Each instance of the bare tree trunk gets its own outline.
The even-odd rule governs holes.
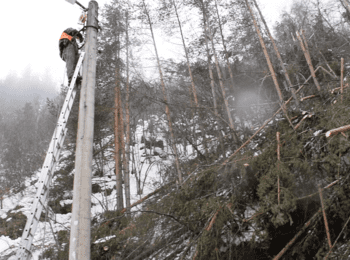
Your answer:
[[[119,99],[120,93],[120,75],[118,63],[119,57],[119,47],[117,53],[116,75],[115,97],[115,101],[114,122],[115,146],[115,164],[116,178],[117,200],[117,210],[122,210],[123,208],[123,200],[122,179],[122,173],[120,170],[120,127],[121,129],[119,116],[120,112],[120,97]],[[118,37],[119,38],[119,34]]]
[[[119,210],[123,209],[123,199],[122,180],[122,173],[120,170],[120,152],[121,148],[120,143],[120,127],[121,129],[120,122],[120,108],[119,97],[120,93],[119,84],[119,77],[118,72],[116,72],[117,76],[117,83],[115,89],[115,109],[114,122],[115,144],[115,165],[116,177],[117,199],[117,210]]]
[[[125,151],[126,149],[125,166],[125,172],[124,176],[125,186],[126,208],[129,209],[130,207],[130,172],[129,168],[130,156],[130,123],[129,102],[130,95],[129,76],[129,48],[128,27],[129,27],[128,22],[128,12],[126,12],[126,77],[127,75],[126,84],[126,98],[125,102],[126,120],[126,144]]]
[[[217,13],[219,27],[222,40],[223,47],[224,49],[225,57],[227,65],[231,80],[231,86],[233,91],[235,90],[234,86],[234,82],[232,70],[229,62],[227,49],[226,46],[224,37],[222,27],[221,21],[218,8],[217,0],[215,0],[215,4]]]
[[[317,79],[316,76],[314,68],[312,64],[311,57],[308,49],[308,45],[305,37],[302,30],[301,29],[301,33],[302,37],[300,36],[299,32],[296,32],[296,34],[305,57],[309,67],[314,83],[319,91],[321,91],[321,88]],[[304,43],[303,41],[304,38]],[[303,37],[303,40],[302,38]]]
[[[163,92],[165,107],[166,112],[168,120],[169,129],[171,137],[172,147],[174,151],[175,155],[175,161],[178,177],[179,182],[182,183],[182,174],[180,168],[177,149],[173,132],[172,123],[170,115],[170,113],[168,105],[166,92],[165,85],[161,68],[161,66],[155,41],[152,25],[152,23],[145,2],[145,0],[142,0],[145,10],[145,11],[148,21],[150,28],[151,33],[156,56],[157,60],[160,77],[161,84]]]
[[[210,54],[208,39],[206,36],[207,35],[206,31],[206,27],[205,25],[206,21],[204,19],[204,31],[207,56],[208,62],[208,66],[209,74],[211,82],[211,87],[213,99],[214,109],[214,114],[220,121],[219,117],[219,113],[218,113],[216,96],[215,89],[215,84],[212,69]],[[218,136],[222,151],[222,152],[225,158],[226,157],[225,152],[222,135],[220,128],[219,130],[219,136]],[[218,121],[219,129],[221,124],[221,122],[220,124]]]
[[[122,171],[124,178],[124,186],[126,187],[127,182],[125,178],[125,172],[127,167],[126,162],[126,153],[124,135],[124,120],[123,109],[123,105],[121,99],[121,93],[119,93],[119,118],[120,122],[119,125],[120,125],[119,129],[120,133],[119,133],[121,145],[122,157],[123,158],[121,163],[123,171]],[[127,194],[125,189],[125,198]],[[129,186],[129,183],[128,184]]]
[[[190,65],[188,54],[186,47],[186,45],[184,39],[182,28],[178,13],[177,8],[175,1],[176,0],[173,0],[173,3],[176,15],[178,22],[181,35],[182,40],[185,53],[188,67],[190,77],[191,81],[192,89],[192,94],[193,94],[196,107],[198,108],[199,105],[198,104],[197,94],[196,91],[193,77]]]
[[[191,68],[188,54],[183,34],[181,23],[179,17],[175,0],[173,0],[173,3],[176,15],[177,18],[180,31],[183,45],[187,63],[189,73],[191,81],[192,91],[190,91],[192,94],[194,98],[196,109],[197,107],[197,111],[201,114],[199,110],[198,111],[199,106],[196,89],[195,86]],[[201,130],[204,142],[204,147],[207,153],[209,152],[207,147],[205,133],[203,125],[200,123],[199,125]],[[195,130],[195,125],[196,123],[194,121],[194,128]],[[192,103],[192,98],[191,101]]]
[[[225,87],[224,87],[218,60],[216,53],[213,37],[209,23],[209,19],[207,17],[206,13],[206,9],[203,1],[201,1],[203,10],[202,8],[204,25],[206,29],[205,32],[205,36],[209,38],[211,42],[212,46],[213,55],[215,59],[215,62],[218,75],[219,79],[220,86],[222,93],[224,101],[225,106],[226,108],[229,121],[229,125],[232,131],[234,131],[234,126],[230,110],[228,104],[228,100],[227,102]]]
[[[208,40],[209,39],[205,36],[206,49],[208,62],[208,66],[209,74],[211,82],[211,87],[213,99],[214,109],[214,114],[218,117],[219,113],[218,115],[217,103],[215,89],[215,84],[212,69],[210,55]],[[206,36],[206,30],[204,26],[205,34]]]

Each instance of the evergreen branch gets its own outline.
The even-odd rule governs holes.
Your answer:
[[[162,216],[168,217],[171,218],[180,224],[187,227],[189,226],[185,224],[187,223],[183,223],[183,222],[172,215],[171,215],[164,213],[159,212],[150,210],[138,210],[137,212],[147,213],[151,213],[156,214]]]
[[[170,186],[175,182],[173,181],[163,186],[149,194],[132,204],[129,209],[130,209],[137,205],[141,204],[143,202],[147,199],[163,190],[164,189]],[[126,208],[125,208],[121,210],[121,213],[124,214],[128,209]]]
[[[297,200],[301,200],[307,198],[309,198],[315,195],[319,194],[319,192],[314,192],[316,193],[313,193],[309,195],[307,195],[303,197],[297,199]],[[325,187],[321,189],[322,191],[328,188],[329,188],[338,182],[339,182],[340,179],[337,180],[331,183]]]

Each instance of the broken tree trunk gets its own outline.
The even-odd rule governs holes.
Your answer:
[[[320,90],[321,92],[321,88],[318,81],[316,77],[315,71],[312,64],[310,54],[308,48],[308,47],[305,36],[304,35],[302,30],[301,33],[304,39],[304,43],[299,33],[300,32],[296,32],[296,35],[298,39],[303,52],[310,70],[311,74],[311,75],[316,86],[319,92]]]
[[[332,246],[330,235],[328,224],[327,218],[326,215],[324,203],[323,198],[321,186],[319,185],[318,189],[319,191],[320,198],[322,209],[323,215],[326,231],[327,238],[329,246],[329,250],[330,248],[331,250]]]
[[[298,107],[299,107],[299,102],[296,95],[288,73],[284,65],[284,63],[281,56],[277,46],[271,34],[267,24],[264,17],[261,12],[256,0],[253,0],[256,7],[264,25],[267,33],[273,45],[275,52],[280,63],[280,65],[283,71],[287,82]]]
[[[344,126],[330,130],[327,132],[326,133],[326,137],[328,137],[336,135],[336,134],[350,130],[350,125],[345,125],[347,126]]]
[[[289,122],[293,129],[295,129],[294,128],[287,114],[287,112],[285,104],[282,93],[279,86],[276,75],[274,70],[268,53],[263,39],[261,33],[254,15],[252,10],[248,2],[248,0],[245,0],[247,6],[252,18],[254,26],[257,32],[259,40],[263,50],[269,69],[277,92],[280,100],[282,110],[284,113]]]

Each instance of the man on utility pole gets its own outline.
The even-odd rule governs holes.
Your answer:
[[[60,57],[66,62],[66,66],[68,81],[68,85],[70,85],[79,57],[79,48],[77,42],[77,41],[82,42],[83,38],[82,34],[78,31],[72,28],[67,28],[62,34],[59,41],[59,45]],[[79,86],[81,81],[81,77],[80,75],[77,79],[77,84],[79,84]]]
[[[98,3],[95,1],[90,1],[88,6],[87,27],[85,42],[85,58],[83,64],[83,78],[80,92],[79,111],[76,151],[75,166],[72,216],[71,223],[70,243],[69,250],[69,260],[86,260],[90,259],[90,238],[91,232],[90,228],[91,216],[91,179],[92,171],[94,116],[94,110],[96,67],[98,22],[97,18],[98,14]],[[76,3],[76,0],[68,0],[72,3]]]

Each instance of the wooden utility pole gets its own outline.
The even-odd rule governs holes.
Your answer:
[[[96,50],[98,27],[98,23],[97,19],[98,13],[98,3],[95,1],[90,1],[89,4],[87,22],[87,30],[85,48],[85,59],[83,63],[83,79],[80,94],[79,113],[76,152],[74,180],[73,203],[69,252],[69,260],[83,260],[90,259],[91,211],[91,182],[92,168],[93,146],[94,120],[95,83],[96,75],[96,58],[97,54]]]

